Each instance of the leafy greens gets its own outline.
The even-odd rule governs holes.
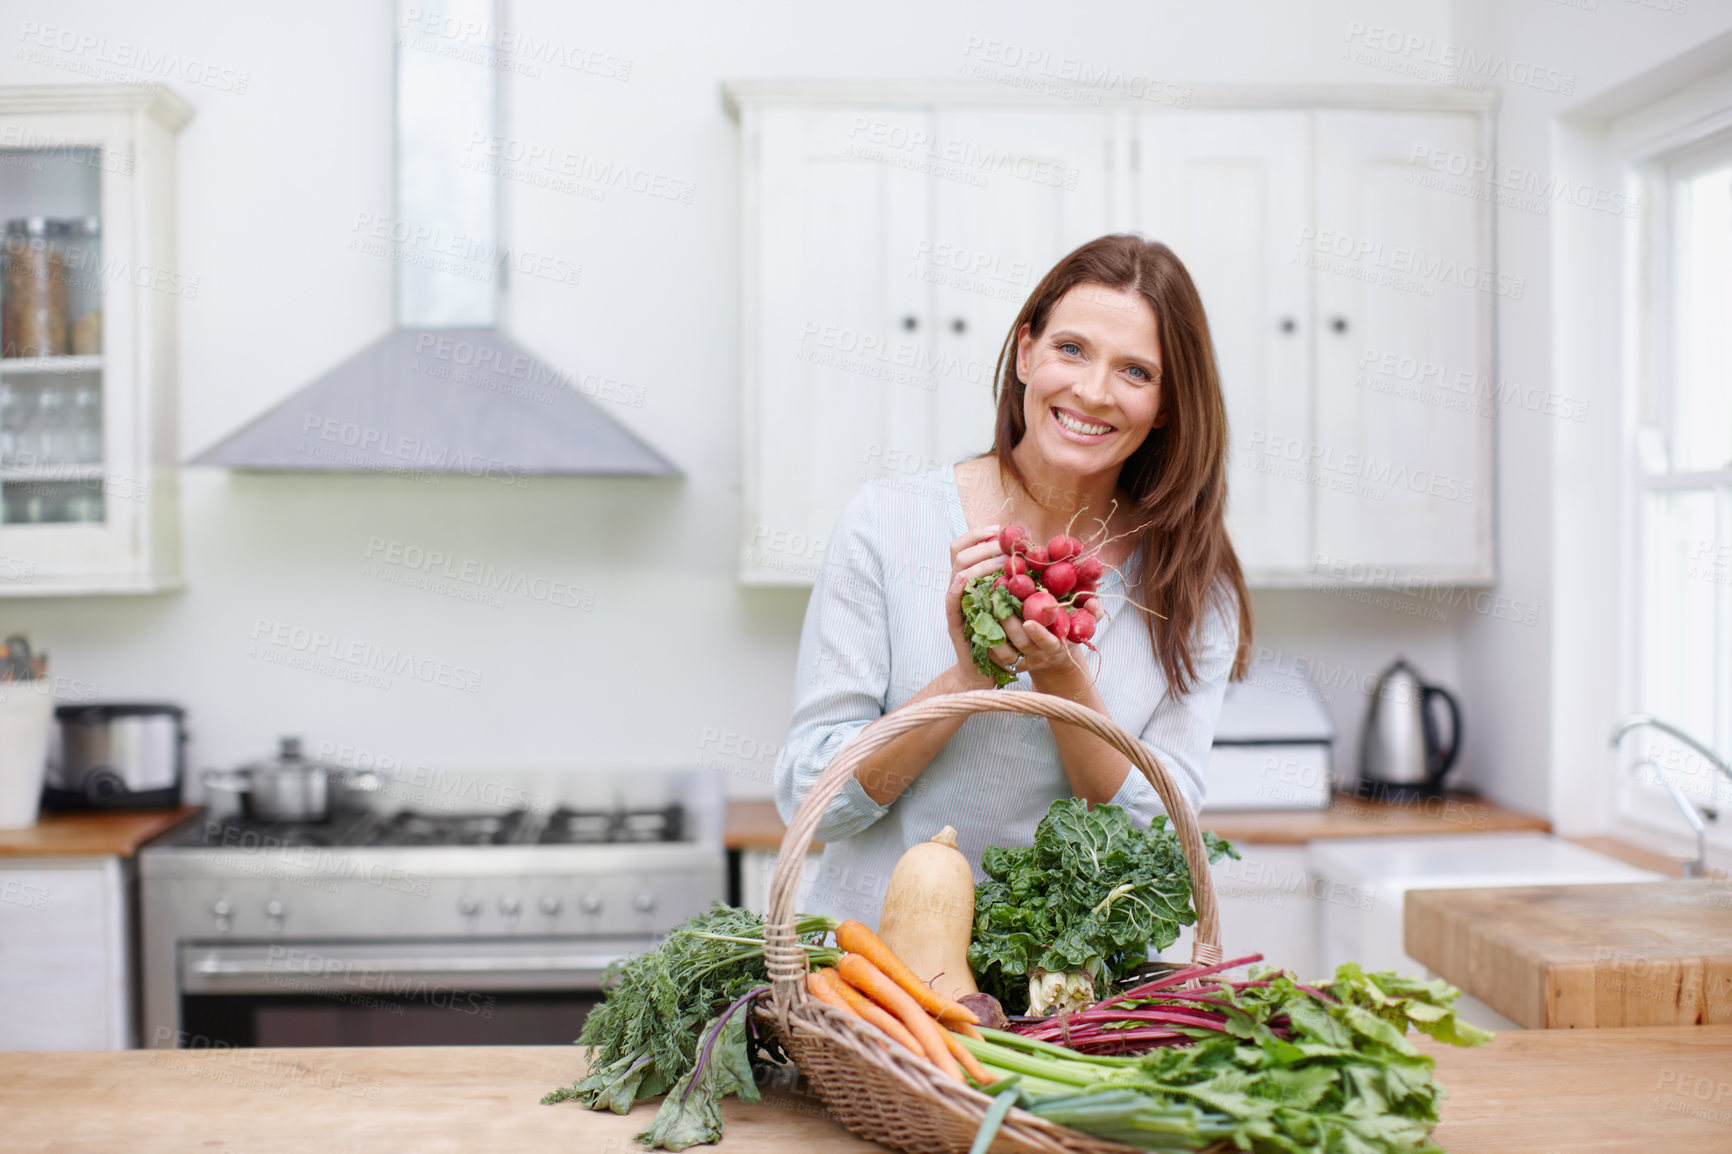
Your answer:
[[[1459,992],[1445,983],[1383,973],[1369,974],[1348,963],[1321,992],[1304,987],[1283,971],[1260,975],[1262,982],[1237,985],[1222,981],[1208,993],[1227,1009],[1227,1031],[1192,1030],[1196,1045],[1153,1049],[1135,1061],[1052,1057],[1070,1052],[1052,1048],[1015,1060],[1024,1072],[1024,1106],[1047,1119],[1146,1150],[1190,1150],[1223,1138],[1255,1154],[1297,1154],[1320,1150],[1375,1154],[1439,1151],[1429,1137],[1437,1123],[1442,1090],[1432,1077],[1433,1061],[1405,1038],[1410,1026],[1454,1045],[1479,1045],[1493,1035],[1458,1019],[1452,1005]]]
[[[994,588],[994,582],[1001,574],[995,572],[977,577],[968,583],[961,599],[962,612],[968,631],[971,654],[978,671],[993,678],[996,688],[1002,688],[1016,680],[1017,675],[1006,670],[990,657],[992,647],[1008,644],[1007,636],[1000,622],[1012,616],[1021,616],[1021,601],[1002,588]]]
[[[982,864],[988,879],[975,888],[975,932],[967,956],[980,990],[995,995],[1008,1013],[1041,1012],[1056,994],[1059,1005],[1081,1004],[1103,996],[1148,959],[1150,949],[1161,950],[1176,941],[1180,926],[1194,924],[1189,871],[1176,835],[1162,814],[1145,830],[1138,828],[1124,808],[1069,798],[1055,801],[1036,829],[1032,846],[986,849]],[[1205,833],[1210,860],[1238,855],[1227,842]],[[1077,975],[1055,983],[1047,974]]]
[[[575,1098],[589,1108],[628,1113],[635,1101],[667,1095],[650,1126],[636,1137],[647,1146],[679,1151],[696,1144],[718,1141],[721,1135],[720,1098],[731,1092],[751,1103],[760,1097],[751,1069],[747,999],[768,984],[763,957],[764,918],[759,915],[720,903],[676,928],[658,948],[613,964],[605,980],[607,998],[587,1016],[577,1044],[594,1047],[586,1077],[543,1097],[543,1105]],[[795,928],[810,948],[836,925],[830,918],[810,917],[798,920]],[[814,959],[834,961],[835,950],[809,949]]]

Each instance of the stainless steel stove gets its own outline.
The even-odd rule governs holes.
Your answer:
[[[498,777],[451,776],[411,790],[386,788],[372,805],[341,810],[325,823],[265,824],[214,811],[192,818],[140,852],[144,1042],[148,1046],[522,1043],[570,1041],[596,1000],[609,962],[652,947],[670,929],[725,895],[721,788],[714,776],[696,772],[601,778],[534,778],[501,792]],[[473,805],[472,798],[506,795],[519,805]]]

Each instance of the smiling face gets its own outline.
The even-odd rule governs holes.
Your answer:
[[[1015,450],[1019,457],[1028,454],[1047,469],[1081,478],[1113,474],[1164,420],[1161,403],[1161,352],[1157,322],[1151,307],[1139,293],[1086,283],[1069,290],[1050,311],[1043,333],[1033,334],[1025,324],[1017,343],[1016,372],[1026,386],[1023,409],[1026,431]]]

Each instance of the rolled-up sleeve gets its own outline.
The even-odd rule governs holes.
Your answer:
[[[785,822],[791,821],[809,791],[845,744],[886,711],[890,670],[890,642],[886,606],[883,557],[875,493],[869,484],[845,506],[829,543],[807,607],[796,666],[793,709],[787,738],[774,770],[777,809]],[[828,807],[814,834],[818,841],[837,841],[868,828],[889,810],[872,799],[852,776]]]
[[[1206,795],[1205,773],[1219,714],[1238,646],[1238,609],[1231,594],[1214,600],[1198,633],[1194,683],[1190,694],[1166,694],[1139,738],[1167,768],[1194,813],[1199,809]],[[1135,766],[1110,802],[1125,808],[1142,825],[1165,810],[1156,791]]]

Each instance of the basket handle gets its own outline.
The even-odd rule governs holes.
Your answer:
[[[1164,766],[1142,742],[1107,716],[1064,698],[1034,691],[976,690],[931,697],[888,713],[867,726],[839,751],[812,787],[784,834],[770,888],[765,935],[766,969],[772,985],[772,999],[783,1013],[800,998],[806,965],[804,952],[794,932],[795,903],[802,863],[824,812],[860,764],[899,735],[933,722],[980,712],[1021,713],[1073,724],[1097,736],[1124,754],[1154,786],[1172,823],[1189,869],[1197,916],[1192,955],[1196,964],[1209,965],[1222,961],[1217,903],[1204,842],[1196,817]]]

